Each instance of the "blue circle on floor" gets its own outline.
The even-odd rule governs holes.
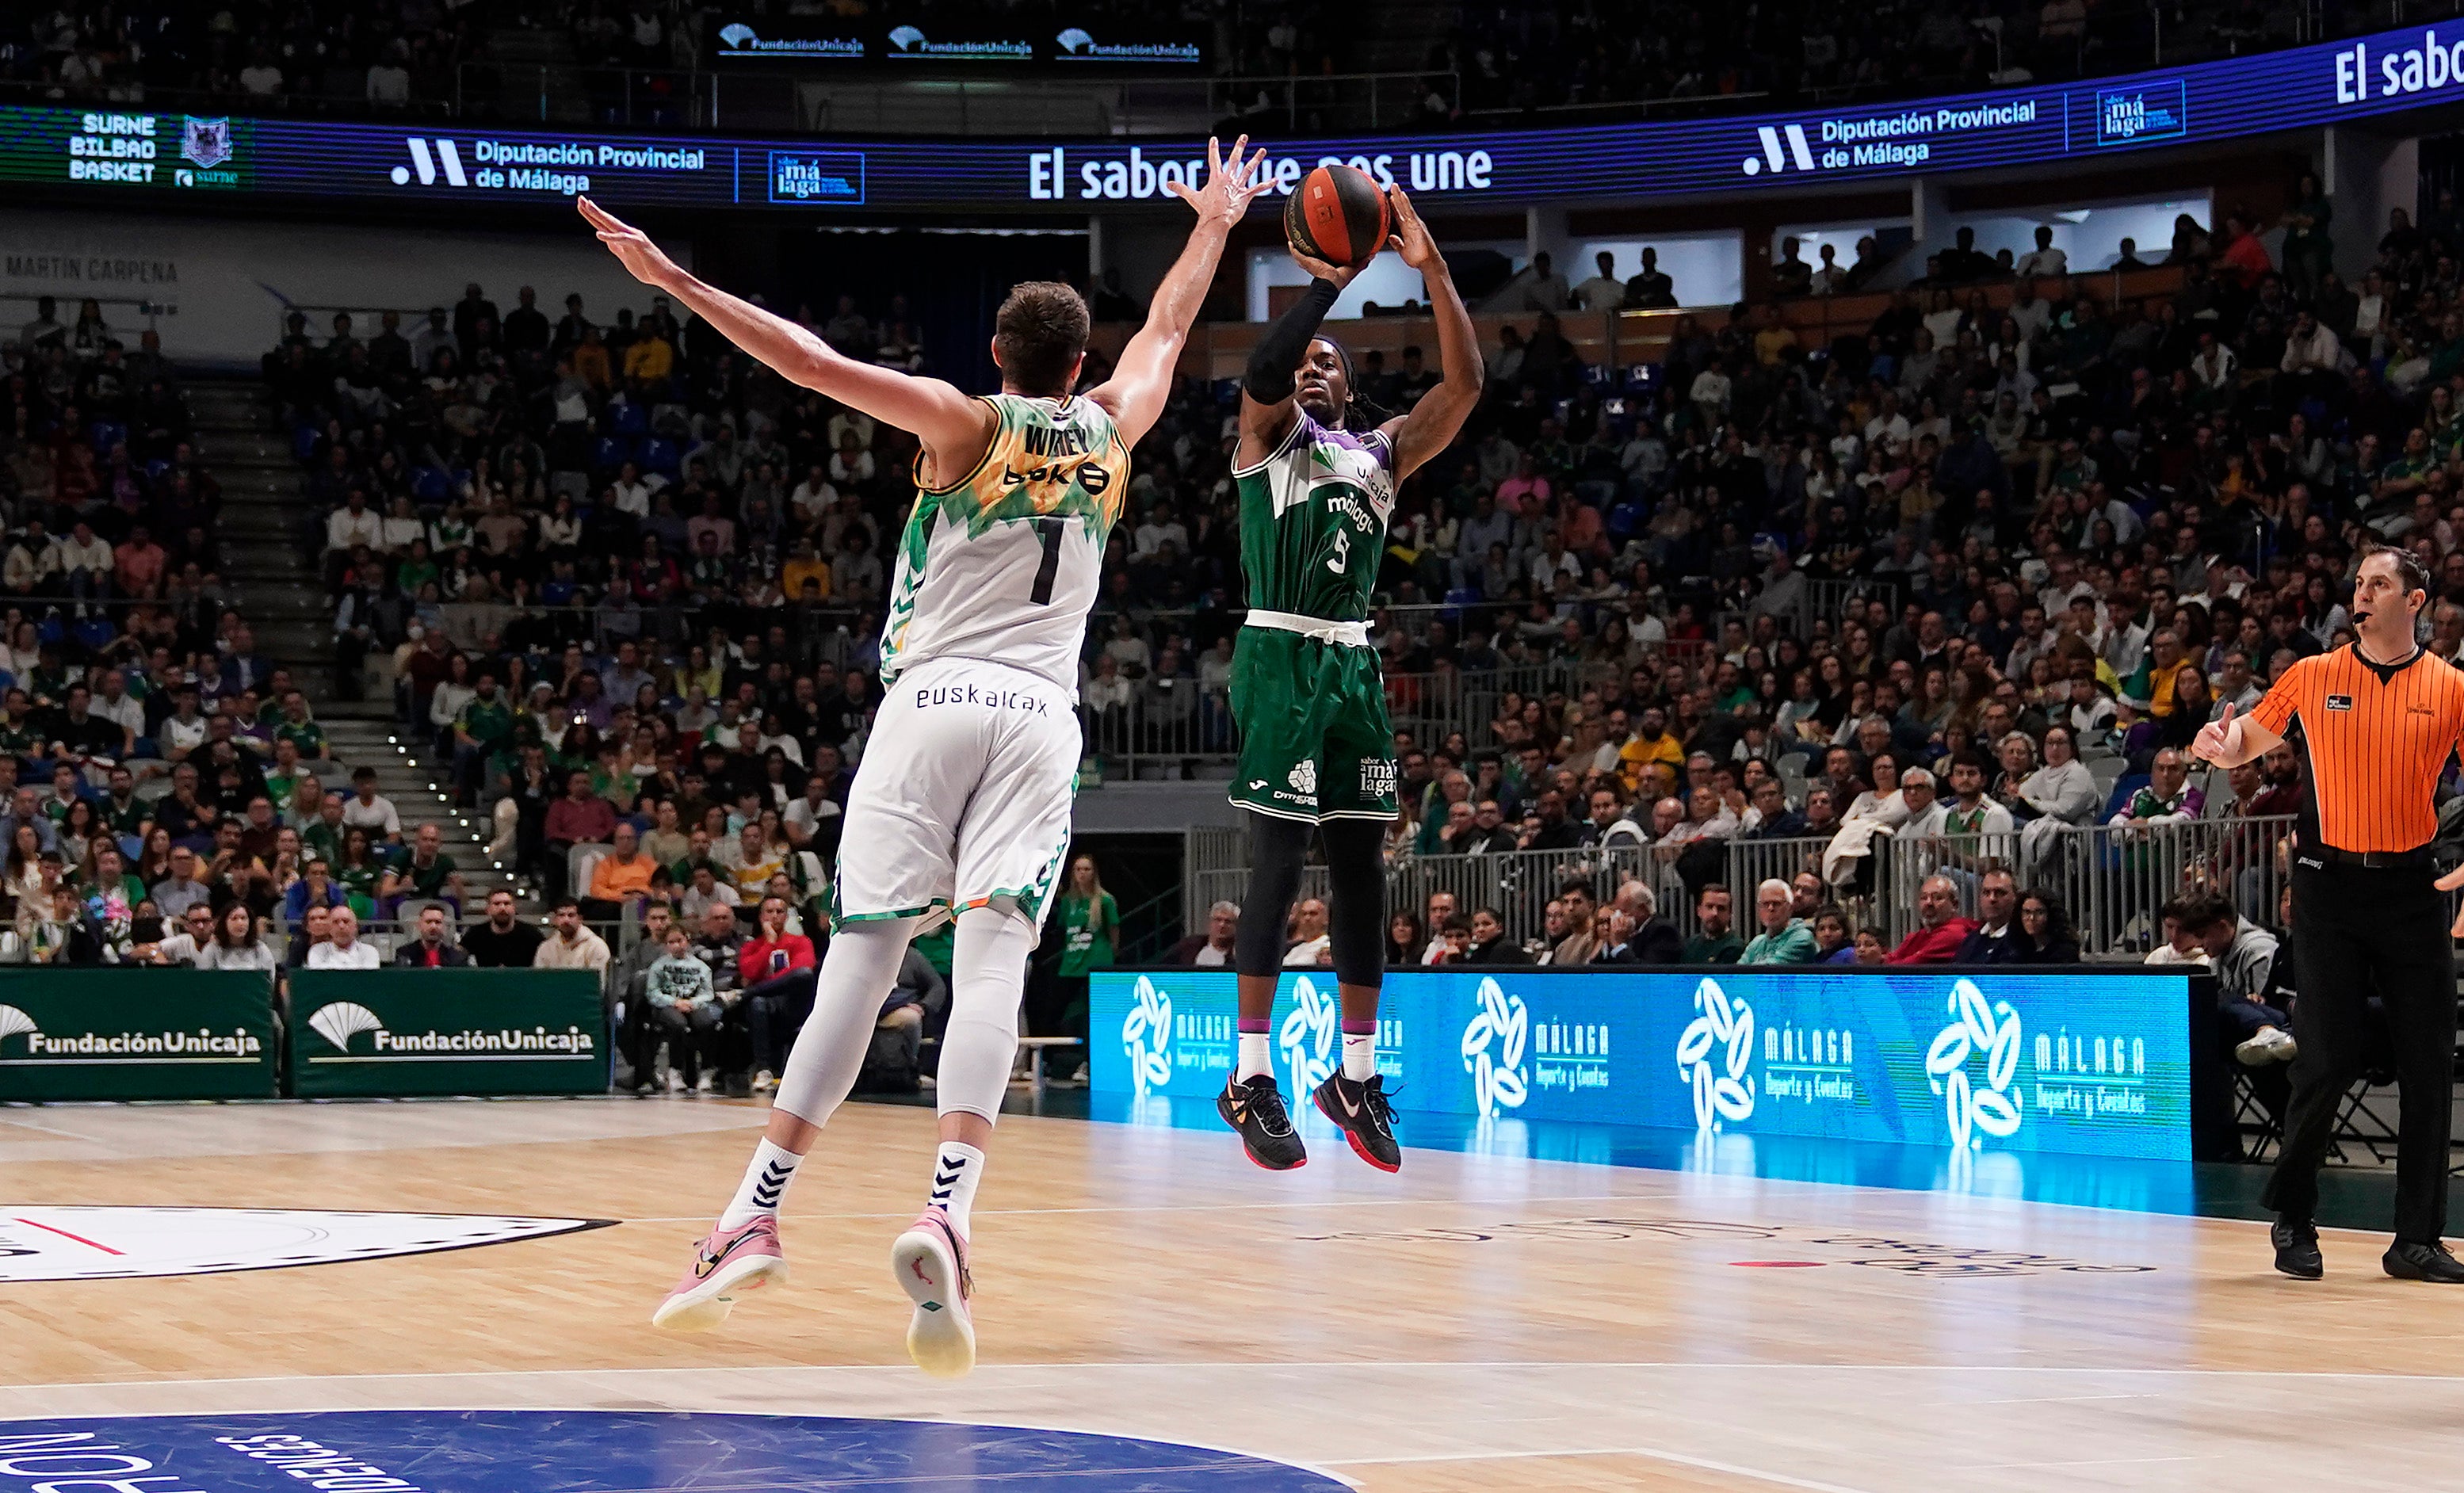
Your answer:
[[[1109,1435],[926,1421],[671,1412],[422,1410],[184,1416],[0,1421],[0,1478],[77,1484],[77,1480],[167,1478],[161,1487],[211,1493],[804,1493],[825,1488],[946,1489],[996,1482],[1001,1493],[1129,1488],[1154,1493],[1332,1493],[1343,1485],[1319,1473],[1234,1453]]]

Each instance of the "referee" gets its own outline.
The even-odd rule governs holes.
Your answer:
[[[2320,1170],[2341,1098],[2369,1051],[2370,997],[2380,998],[2393,1048],[2400,1107],[2394,1242],[2382,1259],[2387,1274],[2402,1279],[2464,1284],[2464,1266],[2444,1245],[2457,991],[2452,939],[2439,891],[2464,885],[2464,868],[2432,882],[2430,845],[2437,829],[2432,796],[2446,762],[2464,736],[2464,672],[2424,652],[2415,639],[2431,579],[2421,560],[2405,550],[2372,544],[2362,553],[2349,611],[2358,642],[2294,664],[2246,716],[2235,719],[2231,704],[2197,736],[2194,754],[2227,768],[2259,757],[2298,728],[2302,788],[2293,866],[2296,1057],[2282,1147],[2263,1200],[2277,1216],[2271,1232],[2277,1270],[2300,1280],[2324,1273],[2314,1219]]]

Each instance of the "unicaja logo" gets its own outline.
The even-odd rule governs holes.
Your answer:
[[[889,41],[902,53],[912,53],[922,47],[927,41],[925,34],[913,25],[901,25],[889,33]]]
[[[757,40],[759,34],[751,26],[738,22],[724,26],[718,33],[720,39],[732,49],[740,49]]]
[[[6,1041],[9,1037],[32,1034],[39,1031],[36,1022],[26,1013],[13,1005],[0,1004],[0,1041]]]
[[[1699,1015],[1682,1032],[1675,1054],[1679,1079],[1690,1086],[1698,1130],[1714,1130],[1720,1122],[1740,1123],[1751,1117],[1755,1102],[1754,1081],[1749,1072],[1755,1020],[1751,1007],[1744,999],[1729,997],[1716,981],[1705,977],[1699,984],[1693,1000]]]
[[[384,1023],[373,1011],[356,1002],[339,1001],[324,1005],[309,1018],[307,1024],[338,1051],[347,1051],[350,1038],[360,1033],[382,1030]]]
[[[1478,1008],[1463,1033],[1461,1048],[1465,1070],[1472,1076],[1476,1108],[1484,1118],[1495,1118],[1501,1109],[1520,1109],[1527,1097],[1527,1077],[1524,1066],[1529,1032],[1529,1013],[1523,999],[1507,995],[1493,977],[1484,977],[1477,990]]]
[[[1293,766],[1287,775],[1287,783],[1296,793],[1307,796],[1313,796],[1317,788],[1316,765],[1314,759],[1304,759]]]
[[[1981,1149],[1985,1137],[2006,1138],[2016,1132],[2023,1121],[2013,1087],[2022,1044],[2022,1022],[2009,1001],[1988,1002],[1974,982],[1964,978],[1957,981],[1946,1005],[1952,1019],[1934,1039],[1926,1054],[1925,1068],[1931,1091],[1943,1097],[1953,1149]],[[1980,1056],[1985,1060],[1981,1083],[1970,1078],[1970,1059]]]
[[[1132,1005],[1122,1024],[1121,1041],[1129,1063],[1133,1092],[1140,1097],[1168,1085],[1172,1070],[1170,1044],[1173,1014],[1170,996],[1143,976],[1134,986]]]
[[[1073,55],[1085,54],[1094,45],[1093,37],[1084,29],[1072,27],[1062,31],[1056,38],[1057,44],[1066,52]]]
[[[1310,977],[1303,977],[1295,982],[1293,1009],[1287,1014],[1277,1035],[1291,1079],[1291,1092],[1304,1095],[1312,1091],[1333,1071],[1336,1034],[1339,1026],[1339,1005],[1333,995],[1320,989]]]

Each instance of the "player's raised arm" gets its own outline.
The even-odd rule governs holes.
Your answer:
[[[1395,451],[1395,474],[1397,482],[1446,449],[1458,434],[1480,398],[1485,373],[1471,318],[1431,234],[1400,188],[1389,187],[1388,196],[1397,230],[1393,245],[1405,263],[1422,274],[1436,325],[1442,380],[1405,413],[1383,426]]]
[[[1244,371],[1235,465],[1243,466],[1265,460],[1289,434],[1297,415],[1294,401],[1298,371],[1310,343],[1340,293],[1364,266],[1338,267],[1309,255],[1287,239],[1287,251],[1313,279],[1299,298],[1273,323],[1253,349]]]
[[[1227,160],[1221,157],[1219,143],[1210,137],[1207,180],[1202,189],[1174,180],[1170,188],[1195,210],[1199,217],[1184,250],[1156,290],[1145,324],[1126,344],[1111,378],[1088,396],[1112,415],[1124,445],[1133,447],[1159,418],[1169,397],[1178,357],[1215,274],[1230,229],[1241,220],[1250,202],[1267,184],[1263,174],[1265,148],[1244,159],[1246,135],[1238,138]]]
[[[583,197],[577,200],[577,209],[627,271],[644,283],[670,294],[711,323],[734,344],[792,382],[823,393],[874,418],[914,434],[938,464],[968,464],[979,457],[996,419],[988,407],[947,383],[860,362],[839,354],[806,328],[706,284],[677,265],[646,235]]]

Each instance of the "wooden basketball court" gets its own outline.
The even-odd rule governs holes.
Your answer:
[[[928,1114],[908,1107],[850,1105],[800,1175],[783,1220],[794,1282],[741,1304],[725,1330],[691,1339],[653,1332],[646,1320],[741,1168],[762,1110],[722,1101],[662,1099],[0,1109],[0,1421],[359,1410],[725,1412],[1045,1428],[1224,1449],[1378,1491],[1522,1488],[1911,1490],[2457,1487],[2464,1475],[2464,1293],[2385,1279],[2379,1236],[2329,1231],[2326,1282],[2300,1285],[2270,1273],[2263,1224],[1917,1192],[1414,1150],[1399,1177],[1378,1176],[1320,1132],[1306,1171],[1275,1176],[1249,1166],[1228,1134],[1021,1115],[1005,1118],[975,1218],[980,1368],[959,1383],[927,1381],[903,1357],[907,1302],[886,1274],[887,1244],[916,1209],[930,1157]],[[143,1265],[107,1216],[42,1211],[104,1206],[349,1210],[615,1220],[552,1237],[326,1263],[152,1278],[12,1279],[7,1244],[69,1271]],[[948,1473],[678,1480],[677,1487],[958,1486]],[[532,1486],[469,1466],[410,1481],[424,1490]],[[1130,1487],[1095,1468],[1073,1480],[1062,1460],[1019,1486]]]

